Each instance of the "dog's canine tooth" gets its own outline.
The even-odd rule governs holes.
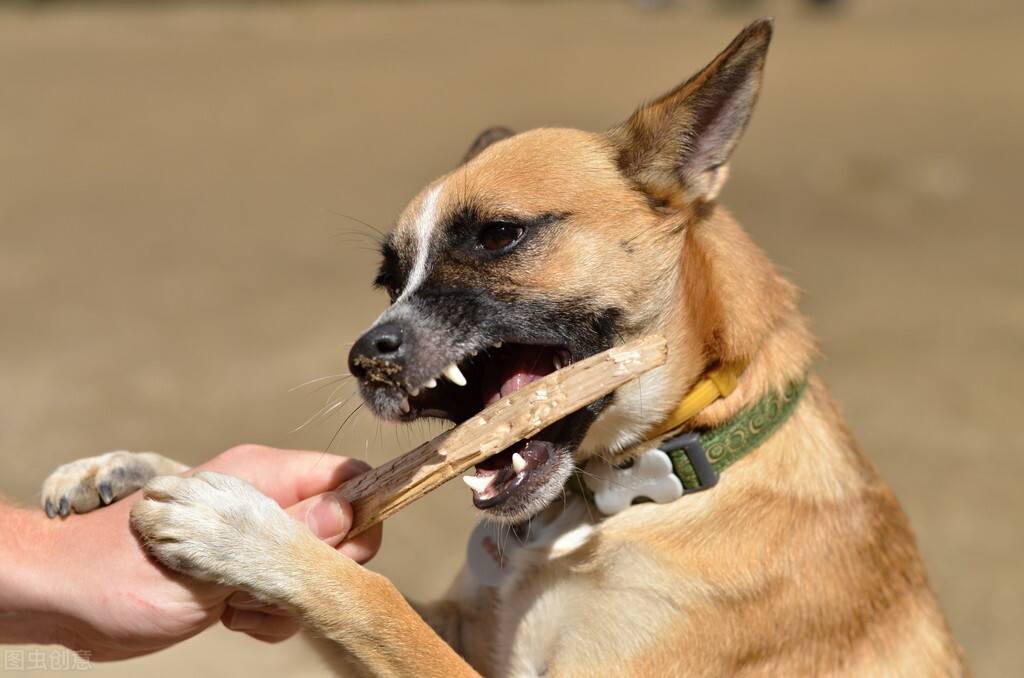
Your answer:
[[[409,396],[415,397],[415,396],[419,395],[421,389],[417,388],[413,387],[414,388],[409,388],[408,392]]]
[[[517,474],[522,472],[527,468],[527,463],[525,459],[517,452],[512,454],[512,466],[514,470]]]
[[[410,411],[410,406],[407,398],[403,398],[400,404],[400,408],[403,414],[408,414]]]
[[[463,476],[463,480],[472,490],[478,494],[484,491],[490,484],[491,479],[489,478],[481,477],[473,475]]]
[[[447,366],[443,371],[444,376],[453,383],[460,386],[466,386],[467,382],[466,378],[456,364],[452,363]]]
[[[556,354],[552,359],[552,363],[556,371],[563,368],[564,364],[560,356]]]
[[[435,378],[431,378],[424,382],[424,387],[427,388],[434,388],[437,386],[437,382]]]

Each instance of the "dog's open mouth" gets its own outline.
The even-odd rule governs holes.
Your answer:
[[[407,421],[422,417],[444,418],[458,424],[468,419],[489,405],[542,377],[571,363],[574,357],[564,347],[509,343],[503,345],[499,343],[471,354],[458,364],[452,363],[435,376],[416,384],[402,384],[405,397],[399,404],[400,419]],[[480,509],[497,509],[515,495],[529,495],[552,479],[555,462],[573,430],[573,414],[546,428],[533,438],[519,442],[477,465],[474,474],[465,476],[464,481],[472,489],[474,504]]]

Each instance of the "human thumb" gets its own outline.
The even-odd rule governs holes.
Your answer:
[[[351,505],[335,492],[328,492],[304,500],[286,509],[286,512],[298,521],[304,524],[319,538],[330,546],[335,547],[343,541],[352,524],[353,513]]]

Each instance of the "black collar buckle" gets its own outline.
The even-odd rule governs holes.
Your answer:
[[[678,452],[682,452],[685,456],[694,472],[698,484],[694,487],[684,487],[684,494],[689,494],[709,489],[718,484],[719,474],[710,461],[702,444],[699,434],[695,432],[686,432],[662,442],[658,447],[672,458],[674,463]]]

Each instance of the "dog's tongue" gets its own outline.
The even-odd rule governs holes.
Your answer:
[[[542,347],[523,346],[500,361],[494,361],[485,368],[486,375],[482,380],[484,405],[486,406],[520,389],[530,383],[554,371],[553,360],[554,354],[550,348]]]

